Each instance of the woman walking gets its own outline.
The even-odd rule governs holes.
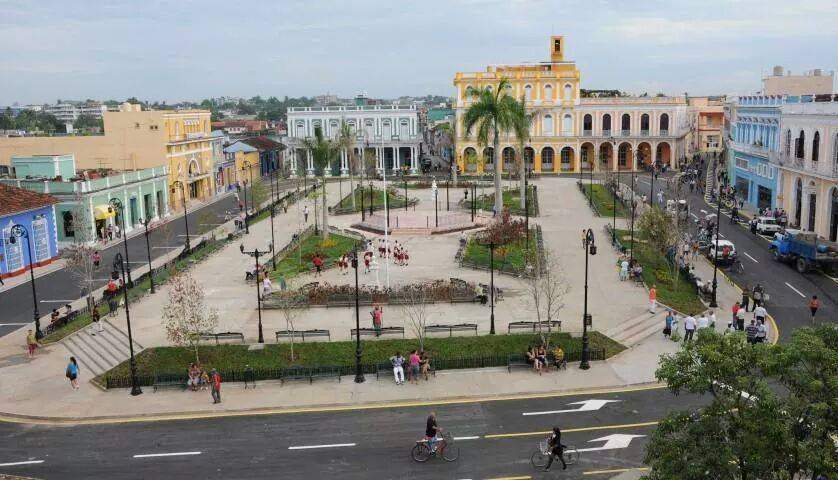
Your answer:
[[[69,379],[71,386],[74,390],[79,390],[79,385],[78,380],[79,370],[78,363],[74,357],[70,357],[70,360],[66,368],[65,372],[65,376]]]

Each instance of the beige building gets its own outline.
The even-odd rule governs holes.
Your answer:
[[[726,100],[724,96],[719,97],[688,97],[690,128],[689,140],[687,144],[687,157],[697,153],[708,153],[722,151],[722,138],[724,126],[724,109]]]
[[[786,72],[782,66],[774,66],[772,74],[763,78],[763,95],[811,95],[830,94],[834,93],[834,72],[825,73],[820,69],[815,69],[800,75],[792,75],[790,71]]]
[[[565,60],[566,43],[563,36],[553,36],[550,40],[550,61],[533,64],[489,66],[484,72],[460,72],[455,75],[457,135],[455,153],[461,172],[479,172],[492,170],[492,145],[478,145],[474,133],[468,138],[464,137],[463,116],[474,99],[467,93],[470,88],[496,88],[502,78],[509,82],[508,94],[525,100],[527,110],[532,116],[530,139],[523,145],[523,155],[527,168],[537,173],[572,173],[584,170],[605,171],[628,170],[651,164],[674,166],[686,153],[686,138],[689,131],[688,107],[686,97],[611,97],[581,98],[581,74],[574,61]],[[514,136],[502,134],[500,144],[503,171],[510,171],[521,154],[521,146]]]
[[[168,165],[170,188],[169,202],[173,209],[181,209],[182,197],[179,191],[173,191],[175,181],[182,181],[187,199],[206,200],[215,193],[214,185],[212,139],[210,135],[210,112],[206,110],[141,110],[139,105],[123,104],[118,112],[105,112],[103,116],[105,133],[101,135],[71,136],[0,137],[0,165],[9,165],[12,156],[24,156],[66,154],[73,154],[79,169],[108,168],[125,171]]]

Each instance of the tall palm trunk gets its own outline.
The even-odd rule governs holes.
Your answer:
[[[519,169],[519,181],[520,203],[520,209],[523,210],[526,208],[526,194],[525,190],[526,164],[526,157],[525,152],[523,144],[520,149],[521,153]]]
[[[325,169],[321,176],[322,186],[322,225],[321,238],[325,241],[328,237],[328,222],[327,224],[328,216],[327,205],[326,188],[326,184]]]
[[[501,158],[499,158],[499,138],[497,122],[495,122],[494,128],[493,151],[493,158],[495,170],[494,180],[495,198],[495,202],[494,206],[497,214],[501,214],[503,210],[503,203],[501,178],[502,172]]]

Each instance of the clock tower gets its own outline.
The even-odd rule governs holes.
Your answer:
[[[564,61],[564,48],[565,50],[564,37],[562,36],[551,36],[551,61],[555,63]]]

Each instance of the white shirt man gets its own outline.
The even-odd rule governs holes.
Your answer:
[[[707,317],[703,314],[702,314],[698,317],[697,322],[697,328],[700,329],[707,328],[709,325],[709,321]]]
[[[691,315],[687,315],[684,320],[685,336],[684,341],[688,341],[693,339],[693,337],[696,327],[697,323],[695,318]]]
[[[760,305],[755,308],[753,314],[754,312],[754,318],[758,320],[758,321],[762,320],[764,324],[764,322],[767,315],[767,311],[764,307]]]
[[[709,316],[708,315],[709,326],[711,327],[715,327],[717,319],[715,314],[714,311],[711,310]]]

